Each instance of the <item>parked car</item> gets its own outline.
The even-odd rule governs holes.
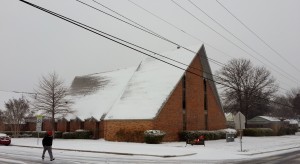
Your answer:
[[[6,145],[6,146],[10,145],[11,141],[11,138],[7,135],[3,133],[0,133],[0,144]]]

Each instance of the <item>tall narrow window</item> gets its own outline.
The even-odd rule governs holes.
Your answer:
[[[187,130],[186,125],[187,127],[186,122],[187,122],[186,119],[186,79],[185,74],[182,79],[182,108],[183,124],[183,130]]]
[[[204,90],[204,107],[205,121],[204,119],[205,123],[205,129],[208,130],[208,109],[207,94],[207,83],[206,79],[203,80]]]

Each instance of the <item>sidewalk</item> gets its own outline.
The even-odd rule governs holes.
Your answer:
[[[159,144],[132,143],[120,142],[110,142],[102,139],[96,140],[78,140],[56,139],[53,142],[53,147],[54,151],[57,150],[80,151],[86,152],[111,154],[120,155],[134,155],[154,157],[169,158],[191,159],[214,160],[233,160],[255,158],[288,152],[298,150],[300,150],[300,136],[296,135],[290,136],[260,137],[243,137],[242,144],[243,148],[241,149],[240,141],[237,137],[234,142],[226,142],[225,139],[221,140],[207,141],[205,147],[202,145],[185,145],[185,142],[171,142]],[[39,139],[39,144],[37,144],[37,138],[12,138],[12,145],[14,146],[31,147],[42,148],[41,141],[43,139]]]

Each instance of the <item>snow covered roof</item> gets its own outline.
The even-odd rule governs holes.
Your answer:
[[[71,91],[74,103],[73,107],[77,112],[65,118],[72,119],[77,116],[82,120],[92,117],[98,120],[103,119],[107,120],[132,119],[152,119],[155,117],[169,97],[182,77],[185,71],[199,51],[201,45],[189,47],[189,49],[193,51],[188,51],[182,48],[172,51],[159,54],[163,56],[153,55],[157,58],[172,64],[171,65],[150,57],[145,58],[137,67],[108,72],[107,72],[75,77],[71,87]],[[206,60],[203,64],[207,72],[211,71],[210,70],[203,46],[202,60]],[[215,93],[217,92],[214,83],[212,87]],[[165,57],[169,58],[174,60],[165,59]],[[176,66],[181,68],[182,69],[176,68]],[[179,63],[184,63],[183,65]]]
[[[268,116],[258,116],[260,117],[267,120],[272,122],[276,122],[281,121],[277,118]]]
[[[283,121],[289,122],[289,124],[298,124],[298,121],[294,119],[287,119]]]
[[[257,116],[253,118],[247,121],[249,122],[246,123],[251,124],[256,124],[260,123],[265,124],[272,122],[280,122],[280,120],[274,117],[266,116]]]
[[[66,116],[66,119],[76,119],[76,116],[82,120],[93,117],[99,121],[102,115],[108,112],[112,104],[121,96],[122,92],[133,74],[136,68],[128,68],[126,69],[122,69],[109,72],[99,73],[82,76],[77,76],[73,81],[70,90],[71,94],[74,104],[72,107],[76,112],[74,114]]]

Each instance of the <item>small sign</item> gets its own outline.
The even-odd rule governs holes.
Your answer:
[[[43,116],[42,115],[38,115],[37,117],[36,124],[36,130],[37,132],[41,132],[42,130],[42,124],[43,120],[42,122]]]
[[[235,129],[240,129],[238,130],[245,129],[246,118],[245,117],[241,112],[238,112],[234,117]]]

